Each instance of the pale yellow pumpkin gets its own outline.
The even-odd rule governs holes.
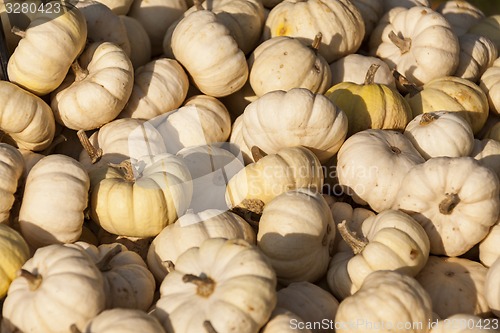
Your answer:
[[[74,6],[69,3],[54,3],[54,10],[38,11],[31,18],[31,22],[9,60],[7,70],[10,81],[37,95],[45,95],[56,89],[63,81],[70,66],[85,46],[87,35],[87,27],[84,15]],[[60,11],[55,9],[56,4],[59,6]]]
[[[322,56],[318,54],[317,49],[322,38],[319,34],[310,46],[296,38],[285,36],[280,36],[269,39],[263,42],[253,51],[248,60],[249,72],[249,81],[252,89],[255,93],[259,97],[269,92],[277,90],[287,91],[293,88],[303,88],[308,89],[314,93],[324,93],[331,85],[331,72],[327,62]]]
[[[494,314],[498,317],[500,317],[500,288],[498,283],[500,276],[500,259],[497,259],[488,270],[486,275],[486,279],[484,287],[485,294],[488,305],[491,309]]]
[[[187,168],[180,158],[166,153],[132,164],[128,161],[118,166],[106,166],[90,171],[90,178],[91,182],[89,207],[92,220],[100,225],[107,231],[114,234],[132,237],[149,237],[156,236],[163,228],[172,223],[185,212],[191,200],[192,190],[191,178]]]
[[[58,244],[54,244],[38,249],[33,256],[24,264],[18,277],[11,282],[8,295],[3,305],[3,333],[26,332],[53,333],[51,332],[72,333],[71,326],[75,325],[78,329],[82,330],[88,321],[104,310],[105,300],[103,276],[90,257],[82,251]],[[30,316],[30,320],[26,320],[26,316]],[[56,312],[59,316],[53,316]]]
[[[0,299],[3,299],[7,294],[8,289],[11,283],[16,277],[18,271],[30,257],[30,250],[25,240],[18,232],[7,225],[0,223],[0,252],[2,255],[2,260],[0,263]]]
[[[12,83],[5,81],[0,81],[0,141],[6,141],[20,148],[31,150],[38,151],[48,148],[54,138],[55,130],[55,123],[54,116],[51,109],[43,100]]]
[[[429,82],[420,88],[409,93],[406,98],[411,108],[414,117],[422,113],[440,111],[457,112],[468,121],[472,128],[474,134],[477,134],[485,124],[488,116],[488,100],[486,95],[479,86],[468,80],[456,77],[440,77]]]
[[[417,280],[429,294],[432,300],[433,307],[433,311],[443,319],[455,314],[467,314],[478,315],[482,317],[489,316],[491,312],[486,300],[485,288],[484,286],[487,270],[482,264],[474,261],[462,258],[429,256],[428,262],[416,277]]]
[[[166,276],[160,287],[160,297],[152,314],[158,317],[167,332],[185,333],[198,332],[228,332],[232,330],[241,333],[255,333],[267,323],[276,304],[276,275],[272,268],[261,252],[244,240],[238,239],[229,240],[218,238],[205,240],[200,246],[189,249],[178,258],[174,270]]]
[[[358,292],[341,302],[337,311],[335,322],[336,332],[363,333],[371,331],[376,327],[380,327],[380,331],[386,331],[414,333],[428,333],[427,323],[432,320],[432,305],[430,297],[414,278],[391,271],[375,271],[368,276]]]
[[[149,309],[153,302],[155,287],[155,281],[153,275],[148,269],[146,264],[143,260],[137,253],[130,251],[123,245],[118,243],[110,244],[103,244],[98,247],[85,242],[77,242],[66,246],[78,248],[88,254],[101,272],[104,279],[104,289],[106,300],[106,309],[119,308],[135,309],[145,311]]]
[[[120,114],[120,118],[133,118],[150,119],[170,111],[172,111],[181,106],[186,97],[190,80],[182,67],[176,60],[164,58],[160,58],[149,62],[135,71],[134,82],[134,86],[126,106]]]
[[[486,95],[488,99],[489,107],[490,111],[495,114],[500,114],[500,58],[497,58],[494,62],[483,74],[480,78],[480,86]]]
[[[409,170],[419,164],[424,162],[423,158],[409,140],[401,132],[371,129],[359,132],[348,138],[341,148],[337,156],[337,174],[339,183],[345,193],[352,196],[355,202],[362,204],[368,204],[374,211],[379,212],[391,208],[397,199],[399,186]]]
[[[78,130],[89,130],[98,128],[116,118],[127,102],[132,92],[134,81],[134,73],[131,61],[121,48],[108,42],[90,44],[79,58],[77,63],[72,65],[73,73],[69,74],[63,83],[51,95],[51,106],[54,112],[57,122],[71,129]]]
[[[443,15],[450,24],[455,34],[459,37],[467,33],[469,29],[483,19],[485,15],[482,11],[473,4],[467,1],[461,0],[448,0],[450,1],[443,2],[438,6],[436,10]]]
[[[426,160],[433,157],[443,156],[456,157],[468,156],[472,151],[474,144],[474,137],[471,126],[463,117],[454,112],[439,111],[441,112],[430,112],[418,115],[413,120],[409,122],[405,129],[404,134],[412,143],[419,152]]]
[[[404,128],[411,119],[411,110],[409,105],[396,89],[382,84],[378,84],[374,83],[374,76],[380,65],[374,64],[367,71],[365,80],[363,84],[358,84],[350,82],[345,82],[337,84],[329,89],[325,94],[333,103],[347,114],[348,120],[348,137],[360,131],[368,129],[386,129],[403,130]]]
[[[410,8],[398,7],[391,9],[379,22],[372,34],[369,43],[370,54],[378,57],[388,63],[390,67],[397,67],[397,70],[414,82],[421,85],[439,77],[454,74],[459,62],[460,45],[457,37],[452,30],[450,25],[442,15],[427,7],[415,6]]]
[[[130,51],[130,59],[133,65],[134,69],[147,64],[151,59],[151,42],[148,35],[146,31],[140,22],[136,19],[130,16],[120,15],[119,18],[123,23],[125,27],[129,41],[131,50]]]
[[[314,282],[323,276],[326,272],[334,244],[335,230],[334,222],[328,205],[320,193],[303,188],[286,192],[278,196],[266,205],[262,213],[259,224],[259,230],[257,236],[257,245],[270,261],[281,284],[287,285],[293,282],[305,281]]]
[[[424,230],[415,220],[405,213],[394,210],[386,210],[375,216],[369,217],[361,223],[359,234],[353,234],[343,222],[338,225],[338,229],[343,239],[350,247],[348,254],[340,252],[334,255],[330,263],[327,275],[327,282],[334,295],[342,300],[358,291],[366,278],[371,272],[379,270],[393,270],[409,276],[415,276],[425,265],[428,259],[430,246],[428,238]]]
[[[227,203],[230,208],[239,207],[261,214],[264,206],[279,195],[289,190],[300,188],[308,188],[313,190],[320,191],[323,185],[323,173],[321,165],[318,159],[310,150],[300,146],[298,147],[283,148],[275,154],[264,156],[256,162],[248,165],[240,171],[228,182],[226,192],[226,199]]]
[[[347,131],[347,118],[344,112],[337,107],[327,98],[320,94],[314,94],[305,88],[294,88],[287,92],[283,91],[270,92],[248,105],[241,117],[240,129],[233,128],[233,134],[229,141],[239,145],[246,159],[252,159],[248,154],[252,146],[257,146],[269,154],[273,154],[286,147],[303,146],[311,150],[323,164],[336,153],[344,141]],[[234,126],[238,126],[236,120]]]
[[[314,0],[297,1],[293,0],[285,0],[274,7],[270,12],[266,20],[264,31],[262,37],[263,40],[278,36],[286,36],[295,37],[306,44],[310,45],[318,32],[322,33],[322,40],[318,50],[328,63],[332,62],[348,54],[356,52],[363,40],[365,33],[365,27],[362,15],[358,9],[351,1],[339,0],[330,1]]]
[[[13,207],[15,200],[15,194],[18,188],[18,185],[25,168],[25,164],[22,155],[17,149],[10,145],[4,143],[0,143],[0,225],[8,222],[12,206]]]
[[[499,189],[498,178],[494,172],[482,166],[471,157],[460,157],[456,158],[444,157],[436,157],[429,160],[412,168],[402,180],[394,207],[403,210],[412,216],[424,227],[430,240],[431,246],[431,253],[437,255],[458,256],[465,253],[486,236],[489,230],[497,221],[500,208]]]
[[[192,81],[200,91],[207,95],[218,97],[226,96],[242,88],[248,77],[248,69],[245,56],[232,36],[230,30],[218,20],[216,14],[208,10],[196,10],[185,17],[178,23],[172,35],[171,47],[176,60],[184,66],[191,77]],[[210,34],[200,34],[200,31],[210,31]],[[213,55],[208,58],[206,54]]]
[[[255,233],[249,224],[239,216],[231,212],[213,209],[209,209],[198,213],[193,213],[189,212],[182,216],[174,223],[166,227],[154,238],[148,251],[147,262],[150,269],[159,283],[165,278],[171,268],[171,264],[175,265],[180,255],[190,248],[200,246],[205,240],[210,238],[243,239],[251,244],[256,244],[256,237]]]

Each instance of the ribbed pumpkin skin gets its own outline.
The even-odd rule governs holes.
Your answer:
[[[30,256],[30,251],[28,245],[22,236],[15,230],[5,224],[0,224],[0,253],[2,256],[2,260],[0,263],[0,299],[6,296],[10,284],[16,277],[16,273],[29,258]]]
[[[0,143],[0,224],[8,222],[11,208],[14,204],[15,200],[14,194],[17,192],[18,184],[24,171],[25,165],[23,157],[17,149],[10,145],[4,143]]]

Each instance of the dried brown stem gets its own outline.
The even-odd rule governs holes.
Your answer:
[[[207,298],[208,297],[214,292],[216,283],[209,277],[203,273],[198,276],[191,274],[185,274],[182,279],[182,282],[195,284],[197,287],[197,293],[199,296]]]
[[[458,194],[454,193],[445,193],[445,198],[441,201],[439,205],[439,209],[440,213],[446,215],[450,215],[453,211],[460,201]]]
[[[372,64],[369,68],[366,74],[364,82],[364,85],[374,84],[374,80],[376,73],[378,70],[380,66],[379,64]]]
[[[341,221],[343,222],[337,225],[337,227],[341,236],[346,243],[350,246],[354,253],[355,254],[361,253],[368,243],[366,240],[363,240],[356,237],[352,231],[348,228],[346,224],[346,220]]]
[[[43,279],[40,275],[33,274],[33,273],[24,269],[20,269],[18,272],[18,276],[24,278],[28,281],[29,288],[33,291],[38,289],[41,284]]]
[[[311,45],[311,48],[315,50],[318,50],[321,44],[322,38],[322,33],[320,32],[318,32],[315,37]]]
[[[391,31],[388,36],[391,41],[394,45],[398,47],[402,54],[408,53],[411,48],[411,39],[407,38],[402,38],[395,34],[394,31]]]
[[[80,130],[77,132],[77,136],[81,144],[91,160],[91,163],[94,164],[98,162],[101,158],[103,154],[103,153],[102,149],[98,148],[98,149],[93,146],[85,132],[86,131]]]
[[[264,157],[268,155],[267,154],[257,146],[252,146],[251,148],[251,152],[253,160],[256,162],[257,162]]]

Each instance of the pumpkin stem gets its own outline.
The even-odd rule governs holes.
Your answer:
[[[368,243],[366,240],[364,240],[357,238],[353,232],[347,227],[346,220],[341,221],[343,222],[337,225],[337,227],[341,236],[346,243],[350,246],[354,253],[355,254],[357,254],[361,253]]]
[[[457,206],[460,201],[458,194],[454,193],[445,193],[445,198],[441,201],[439,205],[439,209],[440,213],[446,215],[450,215],[453,211],[453,209]]]
[[[119,245],[117,245],[114,247],[105,254],[96,264],[97,268],[102,272],[106,272],[110,270],[111,270],[110,263],[113,258],[122,251],[122,247]]]
[[[380,66],[379,64],[372,64],[369,68],[365,77],[364,84],[365,85],[374,84],[374,81],[375,75]]]
[[[194,0],[193,2],[194,6],[198,12],[198,10],[204,10],[203,6],[201,4],[200,0]]]
[[[20,36],[18,37],[25,38],[26,36],[26,31],[22,30],[19,27],[15,26],[14,26],[11,28],[11,32],[15,35]]]
[[[390,147],[392,152],[396,154],[401,154],[401,151],[398,147],[392,146]]]
[[[109,163],[109,166],[121,169],[124,173],[124,178],[126,181],[133,182],[136,180],[134,173],[134,169],[130,160],[125,160],[119,164],[117,164]]]
[[[46,149],[41,152],[41,154],[46,155],[48,155],[52,153],[56,146],[62,143],[67,141],[67,138],[63,135],[61,134],[54,138],[54,139],[50,145]]]
[[[395,34],[394,31],[391,31],[388,36],[391,41],[394,45],[398,47],[401,52],[401,54],[404,54],[408,52],[411,48],[411,39],[407,38],[402,38]]]
[[[423,90],[423,88],[419,87],[415,84],[411,82],[394,68],[393,70],[392,68],[392,73],[398,83],[409,92],[410,96],[411,97],[415,96]]]
[[[43,280],[41,276],[33,273],[24,269],[20,269],[18,272],[18,276],[26,279],[28,282],[29,287],[31,291],[34,291],[38,289],[41,284]]]
[[[164,261],[163,260],[161,264],[163,265],[163,266],[167,271],[167,273],[170,273],[174,271],[175,269],[175,265],[172,261],[168,260]]]
[[[75,324],[72,324],[70,327],[70,332],[73,333],[82,333]]]
[[[419,125],[427,125],[431,123],[435,120],[439,118],[436,114],[432,113],[424,113],[421,118],[419,122]]]
[[[97,149],[97,148],[93,146],[84,130],[79,130],[76,134],[78,137],[82,146],[85,150],[89,156],[92,163],[93,164],[97,163],[101,158],[102,156],[102,150],[101,148]]]
[[[213,326],[210,321],[206,320],[203,322],[203,326],[207,332],[208,333],[217,333],[217,332]]]
[[[186,274],[182,277],[182,281],[185,283],[192,283],[196,285],[197,287],[197,293],[199,296],[207,298],[208,297],[214,292],[215,286],[216,284],[214,280],[207,276],[203,273],[202,273],[198,276],[191,274]]]
[[[315,37],[311,45],[311,48],[316,51],[319,49],[321,43],[322,37],[322,33],[320,32],[318,32]]]
[[[267,153],[266,153],[257,146],[252,146],[251,149],[252,159],[253,157],[254,162],[256,162],[263,158],[263,157],[267,156]]]
[[[75,60],[71,65],[71,69],[73,72],[75,76],[75,81],[81,81],[87,77],[89,73],[88,70],[82,68],[79,64],[77,60]]]

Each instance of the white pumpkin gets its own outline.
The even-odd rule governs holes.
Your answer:
[[[380,59],[375,57],[358,54],[350,54],[337,60],[329,65],[332,75],[332,86],[342,82],[352,82],[360,85],[365,83],[366,76],[369,69],[373,64],[380,65],[374,76],[374,83],[387,85],[394,88],[396,87],[394,78],[388,65]]]
[[[486,300],[485,288],[484,286],[487,270],[482,264],[474,261],[462,258],[429,256],[426,266],[420,272],[415,278],[429,294],[432,300],[433,307],[433,311],[443,319],[455,314],[468,314],[477,315],[483,317],[490,315],[491,312]]]
[[[97,247],[88,243],[80,241],[66,246],[74,247],[88,254],[102,274],[104,279],[104,289],[106,300],[105,309],[120,308],[135,309],[145,311],[149,309],[153,302],[155,287],[155,281],[153,275],[148,269],[146,264],[143,260],[137,253],[130,251],[123,245],[118,243],[110,244],[103,244]]]
[[[277,90],[287,91],[294,88],[303,88],[308,89],[314,93],[324,93],[327,89],[331,87],[331,72],[325,59],[317,52],[317,48],[321,40],[321,34],[318,34],[311,45],[307,45],[296,38],[285,36],[280,36],[269,39],[263,42],[253,51],[248,60],[249,72],[249,81],[252,89],[259,97],[269,92]]]
[[[3,314],[2,332],[9,333],[20,332],[29,332],[50,333],[55,332],[72,333],[70,326],[74,325],[81,330],[86,324],[90,320],[103,310],[105,303],[104,284],[102,275],[88,255],[80,250],[56,244],[38,249],[33,256],[23,266],[18,277],[14,280],[10,286],[8,295],[3,305],[2,316]],[[25,320],[27,315],[31,320]],[[56,312],[59,316],[53,316]]]
[[[84,211],[87,206],[88,192],[90,183],[88,173],[79,162],[64,155],[55,154],[44,157],[33,167],[27,178],[22,202],[19,214],[19,223],[22,234],[30,245],[35,248],[57,243],[68,243],[76,241],[81,236],[84,217]]]
[[[187,95],[189,84],[189,80],[187,75],[182,67],[176,60],[164,58],[160,58],[149,62],[135,71],[134,80],[134,86],[126,106],[120,114],[120,118],[139,118],[147,120],[176,109],[181,106]]]
[[[477,82],[486,70],[493,65],[493,62],[498,58],[498,52],[496,47],[491,40],[486,37],[467,33],[459,37],[460,49],[459,63],[454,75],[475,82]]]
[[[287,92],[283,91],[276,91],[268,93],[248,105],[241,117],[239,133],[241,139],[236,136],[237,130],[233,128],[233,134],[229,142],[240,144],[240,149],[247,155],[252,146],[257,146],[268,154],[273,154],[286,147],[303,146],[313,151],[320,161],[324,163],[336,153],[344,141],[347,134],[347,116],[326,97],[320,94],[314,94],[305,88],[294,88]],[[243,155],[247,159],[251,159],[252,157]],[[238,126],[236,120],[234,126]]]
[[[30,24],[25,32],[21,33],[23,37],[9,59],[7,69],[9,80],[23,88],[39,96],[47,94],[56,89],[62,82],[71,65],[85,46],[87,35],[87,27],[84,15],[73,5],[69,3],[62,3],[56,2],[53,10],[38,10],[31,18]]]
[[[148,35],[146,31],[140,22],[136,19],[130,16],[120,15],[119,18],[123,23],[125,27],[129,41],[130,45],[130,59],[133,65],[134,69],[136,69],[148,63],[151,59],[151,43]]]
[[[260,219],[257,237],[257,245],[270,261],[281,284],[287,285],[293,282],[305,281],[314,282],[323,276],[326,272],[333,249],[335,233],[335,227],[331,213],[327,203],[320,193],[305,189],[297,189],[283,193],[275,198],[265,206]]]
[[[455,34],[459,37],[467,33],[467,31],[485,17],[484,13],[472,3],[467,1],[461,0],[448,0],[450,1],[443,2],[438,6],[436,10],[443,15],[450,24]]]
[[[485,296],[489,306],[494,314],[498,317],[500,317],[500,287],[498,283],[500,276],[500,259],[497,259],[488,270],[486,275],[486,279],[484,287],[485,292]]]
[[[25,181],[29,173],[35,164],[39,162],[40,160],[46,156],[42,154],[23,149],[19,149],[24,161],[24,169],[22,175],[23,182]]]
[[[480,261],[484,266],[489,267],[500,257],[500,247],[498,247],[498,243],[500,240],[500,220],[494,225],[493,225],[486,237],[479,243],[479,257]]]
[[[368,276],[358,292],[341,302],[337,311],[335,322],[336,332],[365,333],[379,327],[379,331],[387,331],[414,333],[421,333],[428,332],[427,323],[432,320],[432,305],[430,297],[414,278],[391,271],[375,271]]]
[[[153,316],[139,310],[118,308],[117,309],[105,310],[88,322],[85,328],[81,333],[91,333],[95,332],[106,333],[113,333],[117,332],[124,333],[133,333],[137,332],[146,333],[165,333],[164,329],[157,319]]]
[[[487,139],[479,140],[475,139],[473,149],[470,155],[475,159],[482,165],[490,169],[496,173],[500,179],[500,142],[496,140],[492,139]]]
[[[15,201],[15,194],[17,190],[19,182],[25,168],[25,164],[22,156],[20,152],[12,146],[4,143],[0,143],[0,224],[9,222],[10,211]]]
[[[229,211],[225,211],[213,209],[209,209],[198,213],[193,213],[189,212],[182,216],[174,223],[163,229],[153,240],[149,248],[147,258],[148,267],[153,273],[159,284],[169,272],[169,268],[171,264],[175,265],[180,255],[191,247],[199,247],[205,240],[210,238],[243,239],[251,244],[256,244],[256,237],[255,233],[249,224],[239,216]]]
[[[245,56],[232,36],[230,30],[218,20],[216,14],[208,10],[196,10],[185,17],[179,22],[173,31],[171,45],[175,59],[184,66],[191,77],[192,81],[200,91],[207,95],[218,97],[227,96],[243,87],[248,77],[248,68]],[[200,31],[210,31],[210,34],[200,34]],[[206,54],[213,55],[208,58]]]
[[[297,315],[305,323],[334,322],[336,313],[339,303],[331,293],[312,283],[305,281],[301,282],[295,282],[290,284],[286,287],[279,290],[277,294],[278,299],[277,304],[277,309],[286,309]],[[323,329],[314,327],[310,330],[314,333],[325,332],[333,332],[333,329]]]
[[[350,0],[359,11],[362,17],[364,22],[365,30],[364,41],[368,40],[373,30],[384,13],[383,10],[384,0]]]
[[[228,332],[232,330],[241,333],[256,333],[269,319],[276,304],[276,275],[264,256],[253,246],[241,239],[227,240],[219,238],[205,240],[199,247],[191,248],[182,254],[178,259],[174,270],[166,276],[160,287],[160,296],[153,314],[158,317],[167,332],[185,333],[198,332]]]
[[[239,172],[244,168],[243,159],[238,148],[231,144],[223,143],[220,147],[215,145],[208,145],[188,147],[182,149],[176,154],[182,158],[190,172],[193,185],[193,196],[189,208],[194,212],[200,212],[209,209],[214,209],[227,210],[227,206],[225,196],[227,186],[230,180]]]
[[[369,274],[374,271],[381,270],[393,270],[413,277],[423,268],[427,261],[430,247],[429,240],[424,230],[415,220],[405,213],[394,210],[386,210],[377,215],[369,217],[362,222],[358,234],[354,234],[347,226],[345,222],[339,223],[338,230],[344,240],[351,248],[346,253],[340,252],[334,255],[330,263],[327,275],[327,281],[330,289],[337,298],[343,299],[357,292]]]
[[[121,48],[128,57],[131,53],[131,46],[127,35],[127,31],[125,25],[116,13],[114,13],[109,7],[102,3],[95,0],[82,0],[77,2],[75,6],[79,9],[84,16],[87,24],[87,38],[91,43],[110,42]]]
[[[307,188],[318,191],[322,190],[323,182],[323,173],[321,165],[318,159],[308,148],[300,147],[295,147],[283,148],[275,154],[264,156],[255,163],[248,165],[234,176],[227,184],[226,197],[227,204],[231,208],[237,207],[242,208],[261,214],[263,206],[279,195],[289,190],[300,188]]]
[[[404,134],[412,143],[419,152],[426,160],[433,157],[443,156],[456,157],[468,156],[472,151],[474,144],[474,135],[471,127],[467,121],[455,112],[450,112],[442,111],[440,112],[430,112],[418,115],[413,120],[409,122],[405,129]]]
[[[450,25],[442,15],[427,7],[416,6],[408,9],[401,7],[393,8],[381,19],[371,36],[369,46],[370,54],[378,57],[388,63],[390,67],[394,67],[411,81],[420,85],[442,76],[451,75],[455,72],[459,62],[460,45],[457,37],[453,32]]]
[[[98,128],[111,121],[118,116],[127,102],[132,92],[134,81],[134,73],[131,61],[121,48],[108,42],[90,44],[72,66],[73,72],[68,75],[63,83],[51,95],[51,105],[58,123],[73,130],[89,130]]]
[[[312,0],[299,1],[291,0],[285,0],[274,7],[270,12],[266,20],[264,31],[262,37],[263,40],[278,36],[286,36],[295,37],[300,40],[309,45],[312,43],[318,33],[322,34],[321,44],[318,49],[319,54],[323,56],[328,63],[330,63],[348,54],[356,52],[363,40],[365,33],[365,27],[362,15],[358,9],[351,1],[339,0],[330,1]]]
[[[465,253],[486,236],[491,226],[496,223],[500,209],[499,188],[498,178],[494,172],[482,166],[471,157],[452,158],[448,157],[436,157],[412,168],[402,180],[394,207],[403,210],[412,216],[424,227],[430,240],[431,246],[431,253],[437,255],[458,256]]]
[[[425,161],[408,139],[400,132],[375,129],[369,129],[355,134],[348,138],[341,148],[337,156],[337,172],[339,183],[347,194],[351,195],[356,203],[369,204],[374,211],[379,212],[390,208],[396,200],[399,185],[410,169],[416,165]]]
[[[490,111],[495,114],[500,114],[500,58],[497,58],[492,65],[483,74],[480,79],[480,87],[485,93],[488,99],[489,107]]]

